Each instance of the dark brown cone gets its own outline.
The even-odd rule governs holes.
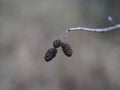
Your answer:
[[[62,40],[58,39],[54,41],[53,44],[54,47],[57,48],[61,46],[61,41]]]
[[[46,62],[50,61],[55,57],[57,53],[57,49],[55,48],[51,48],[47,50],[45,54],[44,58]]]
[[[68,44],[64,42],[62,42],[61,46],[62,44],[62,49],[65,55],[69,57],[71,57],[73,52],[71,46]]]

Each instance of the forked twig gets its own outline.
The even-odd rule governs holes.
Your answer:
[[[120,24],[116,24],[116,25],[105,28],[88,28],[82,27],[70,28],[67,30],[72,31],[77,31],[82,30],[86,31],[99,32],[105,32],[110,31],[116,29],[120,29]]]
[[[112,24],[114,25],[106,28],[92,28],[80,27],[70,28],[67,30],[65,31],[77,31],[81,30],[95,32],[105,32],[110,31],[116,29],[120,29],[120,24],[115,24],[115,22],[113,21],[111,15],[110,17],[109,15],[108,19]],[[114,24],[113,24],[113,23],[114,23]]]

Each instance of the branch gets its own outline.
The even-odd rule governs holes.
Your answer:
[[[120,24],[115,24],[115,23],[112,18],[113,17],[109,16],[108,19],[112,24],[112,26],[105,28],[92,28],[80,27],[70,28],[67,30],[65,31],[77,31],[82,30],[86,31],[99,32],[105,32],[110,31],[116,29],[120,29]]]
[[[61,38],[59,38],[54,41],[53,40],[53,45],[52,43],[53,47],[48,49],[45,54],[44,57],[44,58],[46,62],[50,61],[54,58],[56,57],[57,52],[57,48],[61,47],[63,51],[63,52],[67,57],[71,57],[73,53],[73,51],[71,47],[67,42],[66,40],[68,33],[68,32],[73,31],[78,31],[83,30],[84,31],[99,32],[105,32],[110,31],[116,29],[120,29],[120,24],[116,24],[113,20],[111,16],[108,17],[109,22],[111,22],[112,26],[105,28],[92,28],[80,27],[70,28],[64,32],[64,34],[59,37]]]
[[[73,28],[69,28],[68,31],[77,31],[82,30],[86,31],[99,32],[105,32],[110,31],[116,29],[120,29],[120,24],[116,24],[116,25],[110,27],[104,28],[97,28],[93,29],[95,28],[91,28],[79,27]]]

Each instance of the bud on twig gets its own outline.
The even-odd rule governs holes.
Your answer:
[[[68,44],[64,42],[62,42],[61,46],[62,44],[62,49],[64,53],[67,57],[71,57],[73,52],[71,46]]]
[[[57,53],[57,49],[55,48],[51,48],[47,50],[44,57],[45,61],[47,61],[47,62],[52,60],[56,55]]]

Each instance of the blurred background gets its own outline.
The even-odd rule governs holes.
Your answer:
[[[46,50],[52,46],[52,42],[57,39],[63,34],[65,30],[71,27],[77,27],[79,26],[93,28],[100,28],[107,27],[112,25],[107,19],[108,16],[112,16],[113,20],[117,23],[120,23],[120,15],[119,11],[120,5],[120,0],[0,0],[0,90],[120,90],[120,30],[115,30],[103,33],[90,32],[82,31],[70,32],[68,35],[67,41],[71,46],[73,50],[73,55],[69,58],[64,55],[61,49],[58,49],[57,56],[53,60],[49,62],[45,62],[44,58],[44,54]]]

